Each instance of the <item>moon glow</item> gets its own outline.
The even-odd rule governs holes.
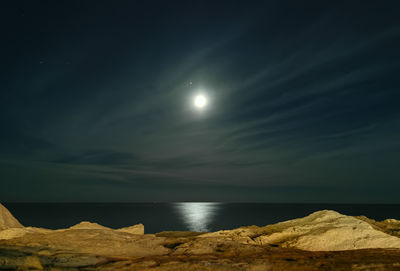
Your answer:
[[[195,95],[194,101],[194,105],[195,107],[200,109],[204,108],[207,104],[207,98],[203,95],[197,95],[196,97]]]

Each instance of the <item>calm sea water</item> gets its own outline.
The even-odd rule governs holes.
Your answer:
[[[400,204],[393,205],[385,204],[281,204],[251,203],[217,203],[195,202],[186,202],[184,203],[3,203],[10,211],[23,225],[48,228],[53,229],[69,227],[82,221],[96,222],[107,227],[116,228],[124,227],[140,223],[145,224],[145,233],[154,233],[162,231],[214,231],[224,229],[230,229],[247,225],[255,225],[262,226],[287,220],[302,217],[319,210],[326,209],[334,210],[347,215],[363,215],[376,220],[382,220],[388,218],[400,219]]]

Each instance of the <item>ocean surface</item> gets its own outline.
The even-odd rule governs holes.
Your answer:
[[[382,220],[388,218],[400,219],[400,204],[279,204],[257,203],[225,203],[203,202],[183,202],[181,203],[4,203],[11,213],[25,226],[43,227],[53,229],[66,228],[83,221],[95,222],[107,227],[116,228],[129,226],[140,223],[145,224],[145,233],[154,233],[164,231],[212,231],[236,228],[241,226],[254,225],[262,226],[305,216],[313,212],[325,209],[334,210],[347,215],[363,215],[376,220]]]

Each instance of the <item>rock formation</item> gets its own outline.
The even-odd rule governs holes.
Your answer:
[[[275,228],[280,230],[269,235],[262,235],[256,239],[262,244],[268,244],[272,243],[279,244],[283,247],[291,247],[313,251],[330,251],[374,248],[400,248],[400,238],[385,233],[381,230],[373,227],[368,223],[354,217],[343,215],[333,211],[318,211],[306,217],[276,224]]]
[[[0,240],[11,239],[22,237],[27,234],[30,233],[48,233],[52,231],[50,230],[41,228],[29,227],[26,227],[22,228],[11,228],[4,230],[0,231]]]
[[[23,227],[19,224],[10,223],[10,217],[16,221],[8,211],[4,212],[4,208],[2,217],[7,217],[4,229],[0,231],[0,268],[12,270],[19,268],[37,270],[57,268],[62,270],[66,268],[90,270],[155,270],[159,271],[170,270],[241,270],[319,270],[323,265],[325,270],[396,270],[400,265],[400,238],[397,237],[400,229],[400,221],[391,219],[379,222],[363,217],[353,217],[326,210],[317,212],[305,217],[262,227],[252,226],[208,233],[174,232],[164,232],[156,234],[144,234],[144,226],[140,224],[116,230],[102,226],[96,223],[82,222],[67,229],[51,230],[29,227]]]
[[[201,237],[216,237],[223,238],[249,244],[270,245],[277,245],[281,247],[287,247],[313,251],[334,251],[373,248],[400,248],[400,238],[390,235],[377,225],[373,226],[369,223],[363,220],[354,217],[343,215],[334,211],[325,210],[316,212],[306,217],[287,221],[263,227],[245,227],[233,230],[215,232],[202,235]],[[394,220],[390,220],[392,226],[397,225],[400,229],[400,222],[398,225]]]
[[[128,227],[126,227],[122,228],[116,230],[119,232],[123,232],[133,234],[143,235],[144,233],[144,225],[142,224],[138,224]]]
[[[103,226],[97,223],[94,223],[86,221],[83,221],[67,229],[89,229],[106,230],[110,230],[112,229]]]
[[[10,228],[21,228],[23,227],[15,217],[14,219],[14,217],[0,202],[0,230],[4,230]]]

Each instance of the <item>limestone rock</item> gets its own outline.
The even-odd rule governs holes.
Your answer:
[[[256,226],[250,226],[248,227],[243,227],[231,230],[225,230],[214,232],[206,233],[199,236],[201,238],[222,238],[226,240],[234,241],[238,242],[242,244],[257,244],[257,242],[253,240],[253,238],[252,237],[256,235],[260,228]]]
[[[325,210],[316,212],[306,217],[287,221],[263,227],[254,226],[238,228],[239,229],[221,231],[203,234],[198,238],[217,238],[234,241],[245,244],[273,245],[282,247],[295,248],[313,251],[329,251],[348,250],[372,248],[400,248],[400,238],[396,237],[395,230],[400,228],[397,220],[386,220],[382,222],[376,222],[373,225],[370,219],[369,222],[350,216],[343,215],[334,211]]]
[[[142,235],[144,234],[144,225],[142,224],[138,224],[136,225],[135,225],[128,227],[121,228],[116,230],[116,231],[121,232],[126,232],[126,233]]]
[[[280,223],[273,225],[275,232],[271,234],[264,234],[254,239],[262,244],[279,244],[283,247],[291,247],[313,251],[329,251],[348,250],[372,248],[400,248],[400,238],[388,234],[376,229],[366,222],[354,217],[343,215],[334,211],[325,210],[316,212],[306,217]],[[269,230],[268,226],[263,229]]]
[[[85,221],[66,229],[56,230],[49,230],[30,227],[23,227],[18,223],[19,227],[9,227],[9,221],[15,220],[9,212],[2,211],[3,221],[7,221],[8,228],[0,231],[0,244],[34,247],[44,247],[59,250],[67,248],[78,253],[93,253],[98,255],[117,256],[142,257],[171,254],[178,255],[184,254],[199,255],[220,253],[220,251],[228,251],[233,252],[244,246],[251,250],[268,247],[294,248],[312,251],[327,251],[350,250],[377,248],[387,249],[394,248],[400,249],[400,239],[397,234],[400,227],[400,221],[392,219],[379,222],[366,218],[360,218],[343,215],[334,211],[325,210],[316,212],[306,217],[287,221],[263,227],[253,226],[243,227],[236,229],[206,233],[166,232],[154,235],[144,234],[144,226],[140,224],[115,230],[98,224]]]
[[[265,246],[232,244],[228,243],[216,246],[218,251],[210,254],[197,251],[198,255],[186,250],[181,253],[172,252],[168,254],[137,258],[125,257],[111,257],[104,255],[82,253],[70,250],[49,249],[45,247],[5,246],[0,244],[0,270],[75,270],[98,271],[209,271],[314,271],[318,270],[331,271],[343,270],[364,271],[368,270],[391,271],[399,270],[400,262],[400,250],[389,249],[385,250],[368,249],[362,250],[354,250],[335,252],[314,252],[295,249],[279,248],[273,248]]]
[[[7,208],[5,208],[0,202],[0,231],[3,230],[10,228],[21,228],[23,227],[15,217],[9,212]]]
[[[196,270],[222,271],[235,270],[239,271],[296,270],[310,271],[315,270],[397,270],[400,265],[400,238],[389,233],[396,233],[400,226],[399,221],[391,219],[379,222],[365,218],[357,218],[326,210],[314,213],[306,217],[263,227],[253,226],[209,233],[181,232],[164,232],[157,234],[144,234],[144,226],[140,224],[116,230],[102,226],[96,223],[82,222],[67,229],[51,230],[29,227],[10,228],[0,231],[0,269],[13,270],[114,270],[141,271],[145,270],[164,271],[183,270],[187,271]]]
[[[50,232],[26,234],[22,237],[8,240],[0,240],[0,244],[33,247],[42,247],[48,249],[65,250],[65,249],[79,253],[86,253],[99,255],[116,256],[140,257],[158,255],[163,255],[169,252],[169,249],[163,246],[166,238],[158,237],[151,235],[140,235],[127,233],[109,229],[67,229],[65,230],[55,230]]]
[[[83,221],[67,229],[94,229],[107,230],[111,230],[111,228],[105,227],[97,223],[94,223],[86,221]]]
[[[376,229],[382,231],[386,233],[400,238],[400,221],[395,219],[386,219],[383,221],[376,221],[372,219],[370,219],[364,216],[359,216],[355,218],[357,218],[364,221],[368,223]]]
[[[115,230],[113,229],[103,226],[97,223],[94,223],[86,221],[82,221],[82,222],[68,228],[69,229],[62,229],[57,231],[73,230],[86,229],[109,230]],[[143,235],[144,233],[144,225],[142,224],[138,224],[136,225],[135,225],[118,229],[116,229],[115,231],[119,232],[123,232],[132,234],[136,234]]]
[[[4,230],[0,231],[0,240],[4,240],[22,237],[27,234],[30,233],[47,233],[51,232],[51,230],[40,228],[30,227],[27,227],[23,228],[11,228]]]

